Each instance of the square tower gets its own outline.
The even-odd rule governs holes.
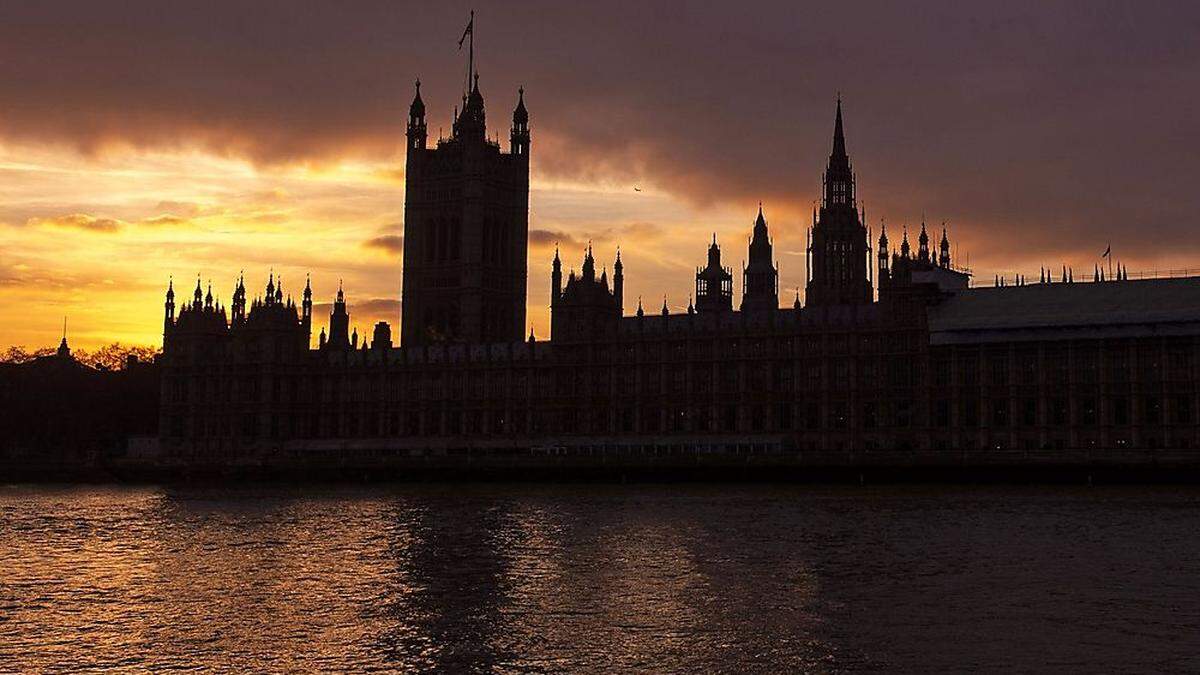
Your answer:
[[[509,153],[502,152],[498,142],[487,139],[483,101],[476,74],[471,90],[455,120],[451,138],[438,140],[436,149],[428,149],[424,107],[418,84],[408,124],[401,322],[401,345],[410,346],[442,342],[483,343],[520,341],[523,337],[526,311],[530,136],[522,89],[513,117]]]

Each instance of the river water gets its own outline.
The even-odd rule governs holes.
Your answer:
[[[1060,670],[1087,672],[1200,670],[1200,490],[1190,488],[698,486],[399,485],[355,488],[258,486],[203,488],[9,486],[0,488],[0,672],[80,670],[160,671],[173,668],[250,672],[367,670],[481,672],[690,672]]]

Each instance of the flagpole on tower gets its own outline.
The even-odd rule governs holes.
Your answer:
[[[471,9],[469,21],[458,44],[460,51],[464,41],[468,41],[468,50],[469,54],[468,69],[466,76],[466,84],[464,92],[464,98],[470,94],[472,82],[471,81],[474,74],[473,59],[473,33],[474,11]]]

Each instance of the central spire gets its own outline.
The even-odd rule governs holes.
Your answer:
[[[830,165],[834,167],[835,161],[844,160],[848,166],[848,157],[845,143],[842,114],[841,99],[839,94],[837,101],[832,153],[830,159]]]
[[[854,182],[854,176],[846,150],[841,101],[840,96],[837,100],[834,132],[832,149],[825,175],[825,207],[844,207],[855,208]]]

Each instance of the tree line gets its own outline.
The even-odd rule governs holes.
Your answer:
[[[115,342],[92,350],[72,349],[71,354],[74,359],[84,365],[101,370],[117,371],[125,369],[130,356],[135,356],[140,363],[153,362],[162,351],[157,347],[140,345],[125,345]],[[28,362],[43,356],[53,356],[57,348],[47,347],[29,350],[22,346],[10,346],[0,354],[0,363],[19,364]]]

